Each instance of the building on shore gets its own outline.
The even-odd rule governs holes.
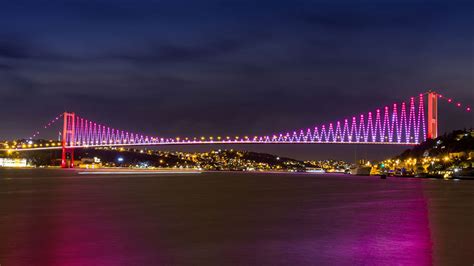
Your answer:
[[[0,167],[27,167],[29,166],[27,160],[28,159],[20,158],[0,158]]]

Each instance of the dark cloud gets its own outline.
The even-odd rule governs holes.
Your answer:
[[[5,71],[12,70],[13,68],[11,65],[5,64],[0,63],[0,71]]]
[[[13,40],[8,36],[0,36],[0,58],[13,59],[21,59],[28,58],[32,56],[29,49],[24,41],[17,40]]]
[[[145,51],[136,51],[135,53],[114,55],[110,57],[113,58],[122,59],[140,63],[166,63],[187,62],[206,59],[234,52],[244,48],[249,44],[248,40],[237,40],[224,39],[220,40],[216,40],[212,42],[190,46],[184,46],[168,44],[160,44],[154,45]]]
[[[312,11],[303,11],[303,14],[298,15],[297,18],[311,26],[319,26],[331,30],[340,30],[348,32],[355,30],[374,29],[379,28],[390,28],[394,27],[398,28],[405,27],[413,27],[426,21],[420,18],[425,18],[428,14],[419,14],[415,8],[399,9],[395,12],[389,9],[379,10],[372,8],[366,8],[342,9],[339,7],[336,8],[333,6],[327,9]]]
[[[311,9],[305,9],[295,14],[295,18],[311,25],[316,26],[321,26],[333,30],[341,30],[348,31],[368,29],[376,29],[389,30],[395,28],[402,28],[406,30],[419,30],[420,26],[425,27],[429,27],[438,21],[445,23],[450,23],[454,22],[456,17],[462,20],[470,20],[470,10],[473,6],[472,2],[468,1],[454,1],[450,2],[436,1],[412,1],[408,2],[398,1],[369,1],[365,3],[357,3],[353,2],[343,3],[335,1],[322,4],[318,3],[313,5]]]

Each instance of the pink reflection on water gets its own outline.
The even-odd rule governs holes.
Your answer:
[[[306,216],[302,217],[295,217],[293,221],[294,226],[293,230],[299,230],[303,232],[296,239],[275,239],[271,241],[257,241],[255,248],[259,253],[266,254],[267,257],[257,262],[266,264],[278,261],[284,264],[303,265],[313,264],[324,265],[432,265],[432,242],[429,222],[428,205],[419,180],[404,180],[401,182],[411,182],[401,186],[407,189],[389,191],[368,191],[366,197],[361,196],[357,191],[352,192],[355,196],[350,196],[351,192],[339,196],[342,204],[332,205],[332,198],[315,208],[308,208]],[[361,201],[344,202],[357,199]]]
[[[114,189],[111,186],[103,197],[105,187],[88,187],[88,191],[80,190],[74,190],[70,193],[63,193],[57,205],[59,216],[58,215],[57,237],[54,248],[55,255],[51,257],[52,265],[132,265],[162,265],[162,255],[160,251],[160,240],[156,238],[154,243],[146,243],[147,234],[159,229],[159,225],[146,220],[148,215],[143,206],[130,204],[130,200],[124,192],[127,188]],[[140,232],[138,236],[131,232]],[[77,201],[78,197],[82,200]]]
[[[0,262],[4,265],[152,265],[175,264],[227,264],[356,265],[432,265],[432,243],[429,224],[428,207],[421,182],[409,180],[387,181],[360,178],[349,181],[319,180],[302,176],[287,178],[278,174],[265,181],[265,175],[233,175],[233,178],[209,177],[203,174],[199,180],[178,178],[156,179],[101,179],[95,180],[68,179],[56,180],[43,186],[27,197],[9,197],[9,215],[0,219],[4,240],[0,247]],[[195,182],[183,191],[179,190],[191,182]],[[269,180],[274,182],[268,190]],[[221,195],[215,191],[224,191]]]

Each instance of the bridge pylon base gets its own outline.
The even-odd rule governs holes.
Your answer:
[[[67,148],[63,147],[62,151],[61,168],[74,168],[74,149],[70,148]]]

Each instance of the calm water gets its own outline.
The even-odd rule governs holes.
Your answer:
[[[283,174],[207,173],[194,175],[124,176],[79,176],[70,171],[34,170],[0,170],[0,262],[2,266],[21,265],[269,265],[474,265],[474,181],[451,181],[390,178],[384,181],[374,177],[359,177],[338,175]]]

